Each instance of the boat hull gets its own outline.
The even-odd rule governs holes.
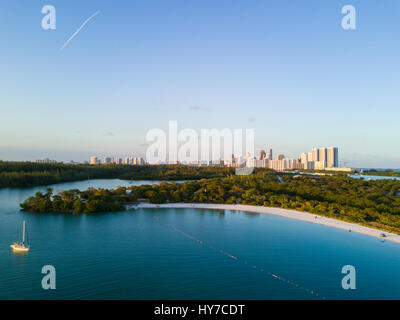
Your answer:
[[[25,253],[29,252],[29,247],[23,247],[19,245],[14,244],[10,246],[12,248],[13,252],[20,253]]]

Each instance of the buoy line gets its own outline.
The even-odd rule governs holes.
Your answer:
[[[246,265],[250,265],[246,260],[240,259],[238,257],[231,254],[221,249],[217,248],[210,244],[193,236],[174,226],[170,224],[167,224],[167,227],[176,232],[184,236],[189,239],[216,251],[234,260],[244,263]],[[278,275],[264,269],[260,268],[253,264],[252,268],[270,276],[285,283],[302,290],[310,294],[322,299],[326,299],[325,297],[319,294],[315,291],[304,287],[298,284]],[[160,221],[156,215],[153,219]]]

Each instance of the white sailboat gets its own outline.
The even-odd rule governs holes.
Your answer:
[[[22,238],[22,242],[16,242],[11,245],[10,246],[14,252],[21,253],[25,253],[29,252],[29,245],[26,245],[25,242],[25,232],[26,228],[25,223],[25,219],[23,222]]]

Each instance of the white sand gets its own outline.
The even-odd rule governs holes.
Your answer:
[[[227,210],[234,210],[275,215],[287,218],[299,220],[318,224],[341,229],[348,230],[370,236],[381,238],[383,232],[386,236],[382,239],[395,242],[400,243],[400,235],[395,234],[366,227],[356,224],[342,221],[313,214],[304,212],[286,209],[270,207],[243,205],[213,204],[182,203],[157,204],[141,203],[140,204],[128,206],[128,209],[135,208],[185,208],[204,209]]]

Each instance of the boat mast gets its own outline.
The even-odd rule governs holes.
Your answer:
[[[24,243],[25,239],[25,219],[23,222],[23,232],[22,239],[22,243]]]

